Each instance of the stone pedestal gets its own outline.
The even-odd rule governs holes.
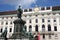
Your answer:
[[[15,20],[14,23],[14,32],[12,36],[12,38],[17,38],[15,39],[19,38],[17,39],[21,38],[25,38],[26,37],[23,31],[24,29],[23,30],[24,26],[24,25],[26,22],[19,18]]]

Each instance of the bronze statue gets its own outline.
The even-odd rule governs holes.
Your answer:
[[[23,10],[21,8],[21,6],[19,6],[18,11],[18,18],[20,18],[20,20],[23,12]]]
[[[5,29],[1,36],[4,37],[5,40],[7,40],[7,28],[5,28]]]

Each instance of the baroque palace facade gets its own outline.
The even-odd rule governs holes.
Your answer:
[[[27,32],[31,31],[34,36],[35,37],[39,31],[40,35],[40,39],[43,40],[59,40],[60,38],[60,6],[56,6],[52,7],[53,6],[47,7],[38,7],[36,6],[35,8],[27,9],[23,9],[22,19],[26,21],[25,27],[26,25],[26,30]],[[18,18],[17,15],[17,11],[9,11],[5,12],[0,12],[0,36],[1,34],[5,29],[6,27],[7,29],[7,36],[8,38],[11,37],[14,31],[14,25],[13,21],[17,19]]]

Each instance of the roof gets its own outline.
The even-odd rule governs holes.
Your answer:
[[[13,14],[17,14],[17,10],[13,10],[15,11],[10,11],[0,12],[0,15],[8,15]],[[52,9],[52,11],[59,10],[60,10],[60,6],[53,6]],[[50,8],[48,7],[47,7],[48,9]]]
[[[17,14],[17,13],[16,9],[15,11],[10,11],[0,12],[0,15],[8,15],[13,14]]]
[[[52,7],[53,12],[55,10],[60,10],[60,6],[56,6]]]

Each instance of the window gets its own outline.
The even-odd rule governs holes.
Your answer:
[[[12,32],[12,28],[11,27],[9,32]]]
[[[38,19],[36,19],[36,23],[38,23]]]
[[[12,21],[9,23],[12,24]]]
[[[51,39],[51,34],[49,34],[49,39]]]
[[[56,18],[55,17],[53,21],[56,22]]]
[[[24,12],[27,12],[29,10],[25,9]]]
[[[38,25],[35,26],[35,31],[38,32]]]
[[[51,9],[49,8],[51,7],[47,7],[47,10]]]
[[[29,11],[32,11],[32,9],[29,9]]]
[[[44,19],[42,19],[42,22],[44,22]]]
[[[45,25],[43,23],[42,28],[43,33],[45,30]]]
[[[1,27],[0,32],[2,32],[2,28]]]
[[[50,20],[47,21],[50,22]]]
[[[48,25],[48,31],[51,31],[51,25]]]
[[[30,18],[29,23],[31,23],[31,19]]]
[[[41,10],[45,10],[44,6],[42,9],[41,7]]]
[[[12,16],[11,19],[13,18]]]
[[[55,22],[56,22],[55,18],[54,21]]]
[[[6,22],[6,25],[8,25],[8,22]]]
[[[43,34],[43,39],[45,39],[45,34]]]
[[[29,32],[33,31],[32,30],[32,26],[30,24],[29,28]]]
[[[57,26],[54,26],[54,31],[57,31]]]

